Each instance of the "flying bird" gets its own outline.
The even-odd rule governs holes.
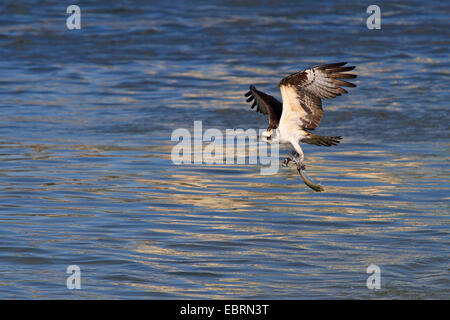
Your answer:
[[[338,144],[342,138],[341,136],[322,136],[310,132],[317,128],[323,116],[322,99],[331,99],[349,92],[341,87],[356,87],[356,85],[343,79],[354,79],[357,75],[345,72],[353,70],[355,66],[345,66],[347,62],[322,65],[294,73],[284,78],[279,82],[279,86],[282,98],[282,103],[274,97],[256,89],[254,85],[250,86],[249,91],[245,94],[248,103],[253,101],[252,109],[256,107],[256,111],[268,115],[269,125],[266,131],[262,133],[262,138],[269,143],[279,143],[288,147],[292,152],[284,162],[286,166],[291,160],[297,165],[297,169],[306,184],[317,191],[324,190],[320,185],[315,185],[301,173],[305,170],[304,161],[304,154],[299,143],[305,143],[328,147]]]

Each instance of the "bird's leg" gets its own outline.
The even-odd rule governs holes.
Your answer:
[[[303,157],[297,157],[299,158],[294,158],[294,161],[297,166],[297,170],[305,170],[306,168],[304,164],[303,163]]]
[[[297,170],[305,170],[306,168],[304,164],[303,163],[304,159],[304,155],[300,145],[296,144],[298,145],[294,145],[295,150],[292,153],[294,157],[296,165],[297,165]]]

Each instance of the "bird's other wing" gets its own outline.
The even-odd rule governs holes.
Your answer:
[[[323,115],[322,103],[321,98],[331,99],[342,94],[349,93],[341,87],[357,87],[354,84],[340,79],[351,79],[356,78],[355,74],[344,73],[353,70],[355,66],[345,66],[347,62],[328,64],[304,70],[290,75],[281,80],[279,85],[282,95],[283,101],[286,105],[285,110],[286,114],[282,116],[288,120],[296,120],[299,125],[304,129],[315,129],[319,124]]]
[[[253,109],[256,105],[256,111],[268,115],[269,121],[269,127],[273,129],[277,128],[281,117],[282,111],[282,103],[272,96],[260,91],[255,88],[255,86],[251,85],[248,92],[244,95],[247,97],[247,102],[253,102],[251,108]]]

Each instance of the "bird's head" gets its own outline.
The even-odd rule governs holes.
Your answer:
[[[261,135],[262,140],[269,143],[276,142],[278,141],[278,129],[269,127],[266,131],[264,131]]]

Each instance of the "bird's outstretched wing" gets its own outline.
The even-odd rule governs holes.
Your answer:
[[[351,79],[356,78],[356,74],[343,73],[353,70],[355,66],[344,66],[347,62],[328,64],[304,70],[290,75],[281,80],[279,84],[285,108],[283,118],[288,121],[294,120],[299,124],[302,129],[307,129],[314,130],[319,124],[323,115],[322,103],[321,98],[331,99],[342,94],[349,93],[342,87],[357,87],[354,84],[340,79]]]
[[[282,103],[272,96],[260,91],[255,88],[255,86],[251,85],[248,92],[245,95],[245,97],[249,98],[245,101],[249,102],[253,101],[251,108],[257,107],[256,111],[261,112],[259,113],[267,114],[269,119],[269,128],[273,129],[277,128],[281,117],[282,111]]]

